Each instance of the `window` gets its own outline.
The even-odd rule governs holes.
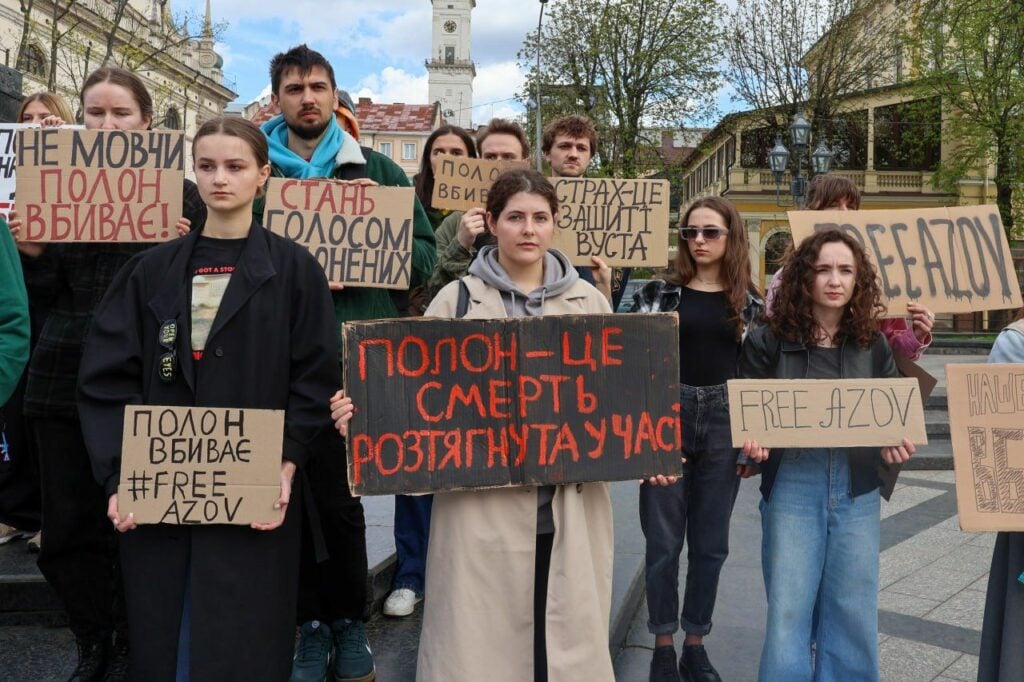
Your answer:
[[[937,169],[941,154],[941,101],[938,97],[895,104],[874,109],[874,165],[877,170],[888,171],[914,170],[919,171],[933,171]]]
[[[824,140],[834,155],[832,163],[832,170],[865,170],[867,161],[867,109],[851,112],[833,114],[832,119],[824,124],[823,131],[816,134],[820,136],[824,132]],[[813,141],[816,148],[819,136]]]
[[[18,66],[20,70],[41,78],[45,78],[47,73],[45,58],[41,49],[36,44],[29,44],[26,47]]]
[[[404,142],[402,150],[402,160],[415,160],[417,157],[417,144],[413,142]]]
[[[385,156],[392,158],[392,142],[380,142],[379,145],[379,152]]]
[[[164,121],[164,128],[171,130],[180,130],[182,129],[180,116],[177,109],[172,106],[167,110]]]
[[[455,46],[445,46],[445,64],[449,65],[453,65],[455,62]]]

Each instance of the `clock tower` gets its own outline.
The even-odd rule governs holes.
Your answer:
[[[448,122],[468,129],[472,126],[472,86],[476,71],[471,56],[471,12],[475,7],[475,0],[432,0],[433,10],[432,37],[432,53],[425,63],[428,73],[430,103],[440,102],[441,116]]]

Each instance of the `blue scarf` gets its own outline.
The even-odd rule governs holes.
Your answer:
[[[276,166],[281,169],[285,177],[300,179],[315,178],[328,178],[332,176],[335,166],[335,159],[345,140],[345,134],[338,124],[334,116],[330,116],[330,122],[311,159],[307,161],[288,148],[288,128],[281,114],[263,124],[261,128],[268,140],[270,161]]]

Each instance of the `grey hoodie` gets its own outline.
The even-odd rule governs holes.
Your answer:
[[[546,252],[544,258],[544,273],[542,286],[528,293],[524,292],[513,282],[498,261],[498,247],[491,245],[481,249],[469,268],[469,273],[478,277],[488,285],[501,292],[507,315],[511,317],[540,316],[544,311],[544,303],[546,299],[556,297],[568,291],[580,277],[566,256],[557,250],[551,249]]]

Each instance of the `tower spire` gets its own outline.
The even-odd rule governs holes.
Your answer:
[[[211,0],[206,0],[204,24],[203,33],[203,37],[208,38],[212,38],[213,36],[212,9],[211,11]]]

